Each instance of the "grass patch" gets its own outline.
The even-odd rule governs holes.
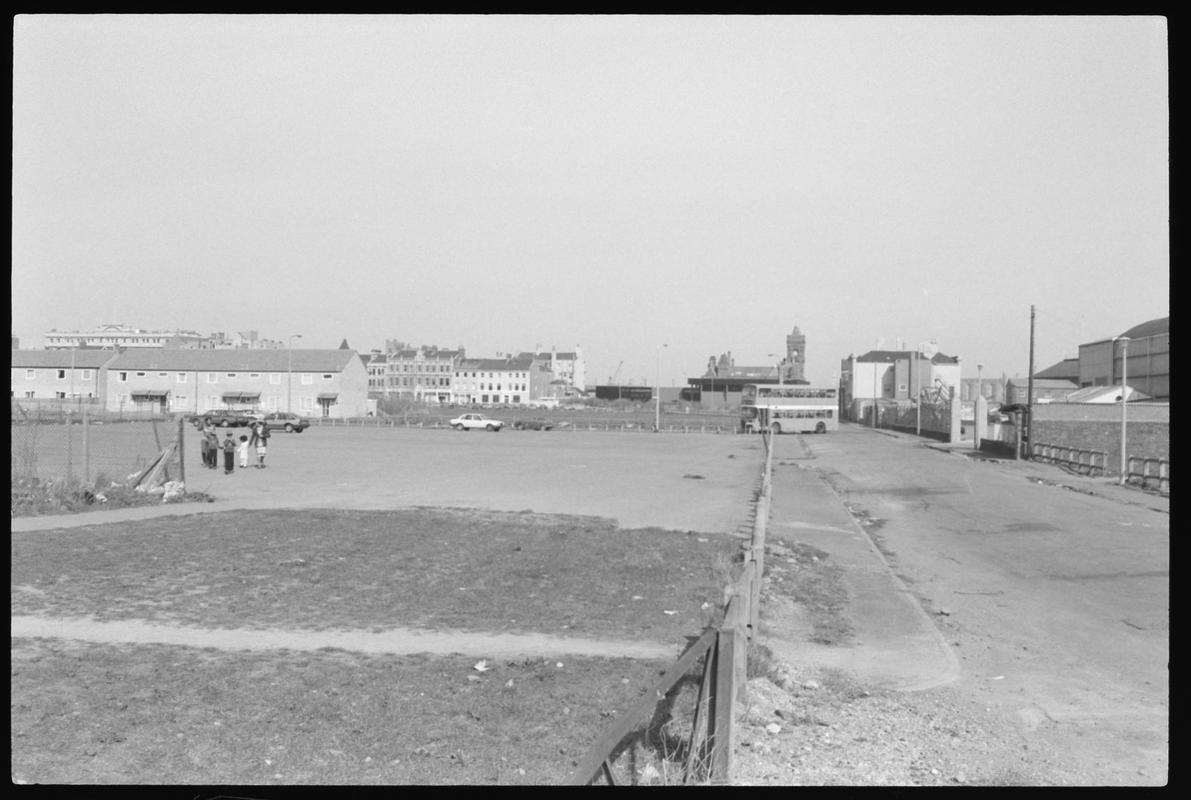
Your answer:
[[[210,627],[312,629],[384,629],[397,626],[648,639],[676,643],[704,626],[703,603],[718,604],[722,592],[713,567],[727,540],[656,529],[624,530],[601,518],[462,510],[412,509],[396,511],[243,511],[175,517],[70,530],[12,534],[11,583],[26,590],[12,593],[12,613],[141,620]]]
[[[853,626],[845,614],[848,598],[848,591],[843,579],[844,569],[831,563],[827,552],[801,542],[779,547],[772,546],[767,550],[766,565],[766,579],[772,591],[785,595],[805,610],[813,629],[810,642],[827,645],[841,645],[851,640],[854,634]]]
[[[565,659],[561,669],[554,659],[495,663],[482,676],[471,669],[475,657],[373,656],[331,651],[312,653],[230,653],[164,645],[123,646],[15,639],[11,655],[11,776],[19,782],[118,784],[374,784],[549,784],[563,781],[616,710],[632,704],[667,665],[620,659]]]

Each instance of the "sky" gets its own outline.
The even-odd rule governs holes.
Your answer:
[[[24,347],[41,347],[46,330],[86,330],[110,321],[147,329],[246,332],[312,347],[383,348],[386,339],[467,350],[469,356],[581,348],[589,383],[684,384],[725,351],[740,365],[774,364],[795,325],[806,338],[806,378],[832,384],[848,355],[927,343],[960,358],[965,377],[1027,374],[1033,305],[1036,369],[1077,354],[1077,347],[1169,313],[1169,129],[1167,21],[1157,16],[573,16],[29,15],[15,17],[13,34],[12,331]]]

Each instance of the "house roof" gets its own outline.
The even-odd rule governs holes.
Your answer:
[[[523,358],[498,359],[470,358],[461,361],[459,367],[461,369],[492,371],[527,371],[532,367],[533,358]]]
[[[1035,380],[1042,379],[1071,379],[1078,380],[1079,372],[1079,358],[1069,358],[1061,361],[1034,374]]]
[[[341,372],[354,359],[359,360],[355,350],[295,349],[269,349],[201,350],[142,348],[131,348],[118,355],[108,369],[121,370],[231,371],[293,372]]]
[[[1065,401],[1071,403],[1108,403],[1119,402],[1121,391],[1120,386],[1092,386],[1075,391],[1065,397]],[[1129,386],[1128,398],[1130,402],[1140,400],[1150,399],[1151,397]]]
[[[912,359],[915,355],[914,351],[872,350],[855,358],[856,362],[873,363],[891,363],[899,361]],[[958,357],[937,353],[928,360],[933,364],[955,364],[959,362]]]
[[[1061,390],[1074,391],[1078,389],[1078,383],[1072,380],[1053,378],[1041,378],[1035,377],[1033,381],[1033,386],[1035,390]],[[1014,377],[1007,380],[1007,384],[1017,388],[1026,387],[1030,384],[1027,378]]]
[[[77,348],[73,350],[67,349],[37,350],[11,350],[11,366],[15,368],[71,368],[72,360],[76,369],[99,368],[105,365],[117,355],[116,351],[87,348]]]

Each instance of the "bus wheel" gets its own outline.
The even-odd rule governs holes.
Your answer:
[[[820,422],[816,425],[815,432],[821,434],[826,432],[826,426],[824,422]]]
[[[781,433],[781,428],[780,424],[775,422],[771,424],[770,429],[770,434],[776,435]]]

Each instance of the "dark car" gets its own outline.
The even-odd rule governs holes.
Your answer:
[[[197,427],[202,427],[208,424],[219,427],[242,427],[250,425],[256,420],[249,412],[235,409],[213,409],[193,416],[190,421]]]
[[[268,414],[264,415],[263,420],[271,431],[282,430],[288,432],[302,432],[311,425],[308,420],[296,414],[287,412],[273,412]]]
[[[553,428],[555,424],[551,421],[543,418],[535,418],[531,419],[519,419],[514,421],[513,428],[519,430],[549,430]]]

